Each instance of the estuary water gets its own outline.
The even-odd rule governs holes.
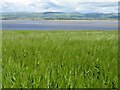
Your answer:
[[[118,30],[118,21],[116,20],[2,20],[2,30]]]

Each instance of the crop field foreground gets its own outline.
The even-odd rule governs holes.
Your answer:
[[[118,56],[118,32],[117,30],[109,31],[110,30],[104,31],[101,30],[97,31],[88,30],[82,31],[50,31],[24,30],[15,31],[11,30],[10,31],[4,30],[2,32],[2,80],[3,84],[2,87],[7,88],[117,88],[118,86],[118,62],[117,64]]]

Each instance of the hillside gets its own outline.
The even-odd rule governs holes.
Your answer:
[[[116,13],[79,13],[73,12],[75,13],[71,12],[73,13],[58,12],[51,12],[35,13],[19,12],[4,12],[2,13],[2,17],[0,17],[0,19],[5,20],[27,20],[25,19],[30,20],[104,20],[113,19],[111,20],[115,19],[118,19],[118,14]]]

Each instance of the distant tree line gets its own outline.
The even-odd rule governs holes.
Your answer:
[[[2,20],[117,20],[117,18],[47,18],[49,17],[45,18],[15,18],[11,17],[13,18],[1,17],[3,18],[0,18]],[[119,18],[118,17],[118,19],[119,19]]]

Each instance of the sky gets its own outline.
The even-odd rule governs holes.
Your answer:
[[[0,12],[72,12],[89,13],[118,13],[118,1],[120,0],[2,0],[2,2],[0,3],[2,7],[0,7]]]

